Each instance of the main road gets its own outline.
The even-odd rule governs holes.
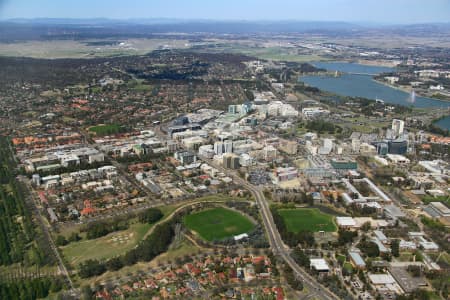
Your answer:
[[[18,176],[18,181],[22,182],[27,188],[30,194],[27,198],[34,211],[38,224],[42,230],[43,236],[51,250],[53,254],[56,259],[60,273],[64,276],[66,280],[69,285],[71,295],[77,295],[78,291],[74,287],[70,274],[56,246],[51,233],[51,229],[48,225],[44,216],[42,215],[41,210],[38,206],[39,199],[34,189],[31,187],[30,182],[27,178],[22,176]]]
[[[284,243],[273,220],[273,218],[269,206],[261,189],[251,184],[237,175],[235,172],[218,165],[210,159],[200,156],[199,156],[203,161],[207,162],[212,166],[227,174],[234,179],[235,182],[248,189],[254,197],[261,212],[262,218],[267,234],[272,251],[276,255],[282,258],[287,265],[289,265],[296,275],[302,280],[304,285],[312,294],[307,297],[308,299],[315,296],[324,299],[341,299],[328,289],[317,282],[315,278],[314,278],[299,266],[290,255],[290,249]]]

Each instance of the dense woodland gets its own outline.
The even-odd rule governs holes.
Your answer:
[[[3,83],[0,90],[7,90],[15,86],[21,86],[25,84],[38,85],[44,90],[49,89],[61,89],[79,84],[84,85],[94,84],[99,79],[109,77],[129,82],[132,76],[117,70],[122,69],[141,78],[155,80],[171,80],[176,81],[180,80],[191,81],[209,73],[213,65],[220,63],[227,67],[229,72],[243,71],[245,67],[242,62],[252,59],[244,55],[234,54],[219,54],[197,53],[182,51],[168,51],[162,50],[153,52],[143,56],[127,56],[103,58],[81,59],[39,59],[20,57],[0,57],[0,82]],[[166,63],[164,68],[154,66]],[[167,64],[168,60],[172,63]]]
[[[15,179],[15,170],[16,164],[7,138],[0,136],[0,265],[8,265],[19,262],[23,262],[27,265],[39,264],[40,265],[44,263],[44,255],[37,245],[33,242],[36,234],[33,227],[31,215],[26,207],[25,198],[25,191],[22,185]]]
[[[47,277],[43,278],[26,279],[10,282],[4,283],[0,283],[0,299],[16,300],[21,299],[25,299],[30,300],[46,298],[50,292],[56,292],[60,291],[63,287],[63,281],[59,278],[54,278]]]

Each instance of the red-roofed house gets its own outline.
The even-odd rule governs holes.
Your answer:
[[[280,287],[274,287],[273,290],[276,296],[276,299],[279,300],[284,300],[284,293],[282,288]]]

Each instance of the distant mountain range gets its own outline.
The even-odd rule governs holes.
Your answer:
[[[290,20],[282,21],[227,21],[205,20],[157,19],[140,19],[118,20],[100,18],[96,19],[62,19],[43,18],[39,19],[13,19],[0,21],[0,41],[11,41],[45,39],[70,39],[103,38],[150,37],[156,34],[173,33],[237,34],[278,34],[309,33],[337,35],[345,35],[362,34],[375,30],[388,33],[398,33],[410,35],[421,35],[450,33],[450,23],[397,25],[358,24],[343,22],[301,21]]]

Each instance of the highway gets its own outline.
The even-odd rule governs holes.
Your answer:
[[[298,265],[290,255],[290,249],[284,243],[277,229],[272,217],[269,206],[261,189],[249,183],[240,177],[234,172],[216,164],[210,159],[200,156],[199,157],[204,161],[216,168],[232,177],[235,181],[237,183],[248,189],[254,197],[261,212],[262,218],[267,234],[272,251],[276,255],[282,258],[287,265],[289,265],[296,275],[302,280],[305,287],[312,293],[306,297],[310,299],[314,297],[322,299],[341,299],[320,284],[310,275]]]

